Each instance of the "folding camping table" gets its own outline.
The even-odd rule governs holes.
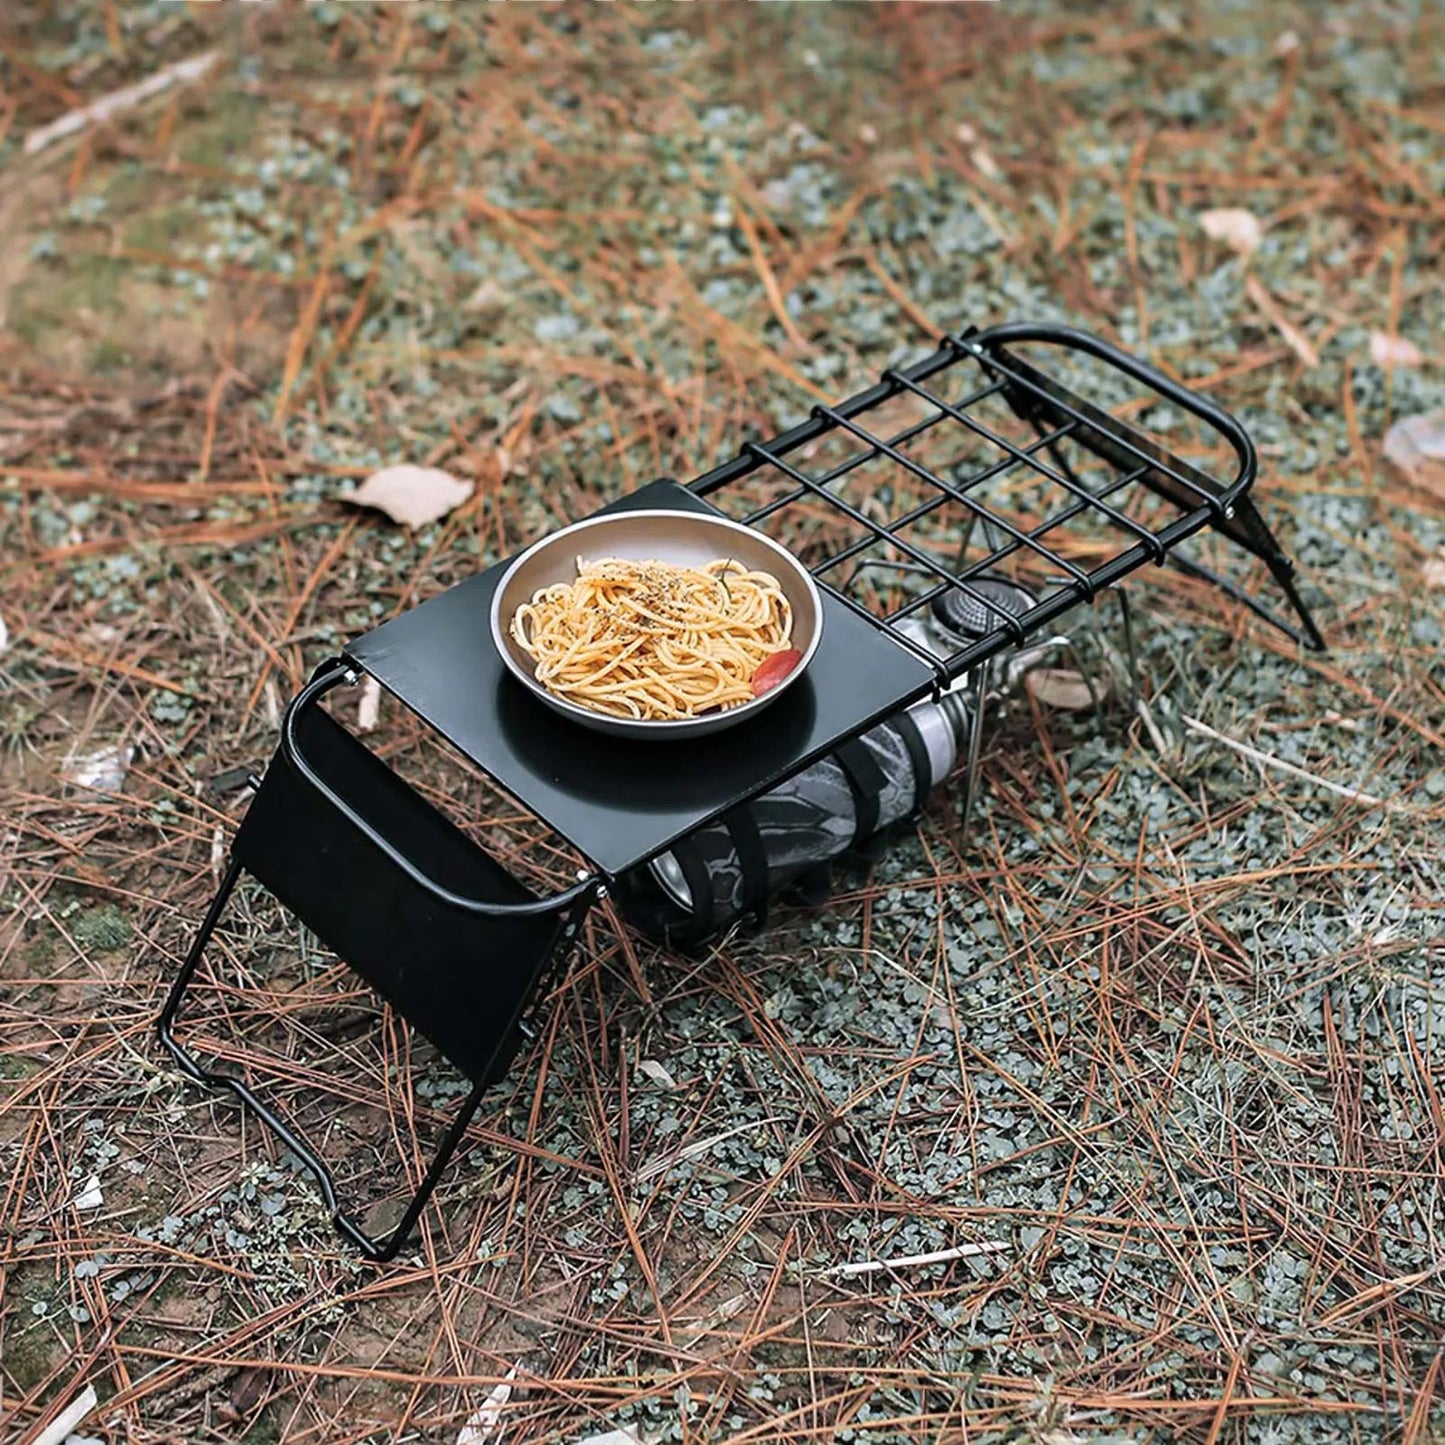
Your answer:
[[[609,507],[710,511],[766,481],[767,499],[738,518],[752,525],[783,522],[799,507],[836,519],[850,540],[809,561],[825,601],[822,643],[806,675],[762,715],[730,730],[726,748],[707,738],[655,746],[585,730],[541,705],[504,670],[485,621],[506,562],[490,567],[356,639],[318,669],[286,709],[278,747],[232,843],[228,865],[158,1021],[161,1041],[192,1079],[233,1092],[313,1174],[341,1232],[374,1261],[400,1250],[481,1101],[534,1030],[533,1012],[589,910],[614,881],[894,714],[1040,632],[1146,565],[1171,561],[1212,582],[1301,644],[1320,649],[1325,643],[1297,591],[1291,565],[1248,496],[1256,478],[1256,452],[1240,423],[1207,399],[1096,337],[1061,326],[1014,323],[947,337],[934,352],[769,440],[745,442],[735,458],[687,484],[658,480]],[[472,1086],[393,1231],[374,1238],[340,1204],[328,1165],[243,1079],[202,1063],[175,1035],[178,1009],[241,874],[253,876],[470,1079]],[[577,850],[591,865],[569,888],[539,897],[318,706],[325,696],[370,677]],[[1234,475],[1223,481],[1167,450],[1149,433],[1112,415],[1018,352],[1038,346],[1065,360],[1086,357],[1200,421],[1234,455]],[[1297,623],[1175,550],[1208,528],[1262,560],[1288,600]],[[990,624],[946,658],[926,651],[897,625],[949,591],[963,596]],[[986,546],[965,564],[948,566],[909,529],[947,506],[985,530]],[[893,468],[923,499],[894,516],[847,496],[846,482],[860,467]],[[1012,561],[1044,568],[1051,584],[1028,610],[1012,611],[972,583]],[[872,612],[842,580],[879,561],[924,579],[894,605]],[[990,481],[1020,476],[1047,500],[1026,526],[986,499]],[[966,467],[925,464],[915,443],[947,434],[972,449]],[[1055,543],[1080,519],[1096,526],[1108,546],[1086,559]],[[898,398],[914,402],[923,415],[897,432],[867,423]],[[1033,439],[1015,440],[984,416],[989,403],[1029,426]],[[825,441],[844,455],[825,470],[810,467],[809,456]],[[1131,501],[1146,492],[1159,515],[1143,519]],[[1075,463],[1085,458],[1103,475],[1085,480]]]

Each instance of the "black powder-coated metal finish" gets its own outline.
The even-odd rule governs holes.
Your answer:
[[[340,1230],[374,1260],[391,1259],[404,1242],[488,1086],[500,1078],[531,1031],[526,1017],[542,979],[554,968],[595,897],[596,881],[585,881],[552,897],[539,899],[312,702],[349,675],[340,662],[321,668],[287,711],[282,742],[235,837],[227,873],[174,985],[160,1023],[161,1041],[184,1071],[199,1082],[229,1090],[275,1132],[315,1177]],[[244,1080],[203,1066],[174,1034],[175,1019],[226,902],[243,872],[251,874],[471,1079],[473,1086],[398,1224],[384,1240],[371,1235],[340,1207],[328,1166]]]
[[[993,618],[995,624],[940,664],[941,682],[955,679],[1097,596],[1146,564],[1173,561],[1221,587],[1299,643],[1320,651],[1325,643],[1293,583],[1293,567],[1246,496],[1258,473],[1256,452],[1248,435],[1232,415],[1145,363],[1082,331],[1062,326],[1019,323],[945,337],[935,353],[908,367],[887,369],[877,385],[833,406],[814,405],[810,420],[767,442],[747,442],[736,457],[690,484],[701,495],[722,497],[748,477],[789,482],[790,490],[735,519],[757,525],[802,504],[829,511],[859,535],[811,566],[820,582],[832,582],[847,562],[925,574],[934,584],[874,617],[852,596],[838,599],[874,626],[897,623],[953,590]],[[1098,361],[1201,421],[1235,453],[1235,475],[1223,482],[1173,455],[1150,435],[1105,413],[1011,351],[1032,342]],[[1175,553],[1178,545],[1209,527],[1264,560],[1303,624],[1297,628],[1240,588]],[[956,568],[913,541],[911,528],[949,504],[1003,540]],[[925,487],[925,500],[883,521],[841,493],[849,474],[884,461]],[[1020,559],[1048,570],[1056,582],[1021,615],[1001,606],[973,583]],[[983,488],[1004,476],[1047,487],[1053,496],[1041,520],[1023,527],[983,497]],[[946,434],[982,450],[965,475],[948,475],[921,463],[909,447],[928,434],[935,443]],[[1079,523],[1096,523],[1113,545],[1091,565],[1075,561],[1055,543]],[[926,409],[923,417],[890,436],[870,429],[862,420],[903,396]],[[984,418],[989,402],[997,397],[1035,428],[1035,440],[1020,444]],[[825,440],[853,442],[849,455],[822,471],[808,471],[801,458]],[[1064,455],[1070,447],[1110,464],[1110,475],[1088,486]],[[1144,524],[1127,510],[1133,495],[1148,491],[1174,509]],[[975,384],[949,400],[943,384],[959,385],[956,369]]]
[[[1327,645],[1297,588],[1294,565],[1270,531],[1248,493],[1258,469],[1253,443],[1234,417],[1181,386],[1159,387],[1155,372],[1149,382],[1169,400],[1203,418],[1232,445],[1240,464],[1235,482],[1225,488],[1197,468],[1162,448],[1156,441],[1067,390],[1048,375],[1005,351],[1002,343],[1041,339],[1061,341],[1055,329],[1018,324],[996,328],[973,339],[975,353],[990,372],[1004,378],[1013,410],[1030,421],[1041,436],[1073,429],[1078,444],[1128,474],[1147,462],[1140,482],[1194,518],[1203,509],[1207,525],[1264,562],[1301,624],[1297,626],[1237,584],[1175,551],[1153,556],[1218,587],[1297,643],[1319,652]],[[1086,339],[1094,352],[1117,366],[1126,361],[1131,374],[1149,376],[1149,369],[1084,333],[1069,332],[1064,343],[1077,347]],[[1076,480],[1066,461],[1056,457],[1070,484]]]
[[[604,884],[1060,619],[1147,563],[1174,562],[1218,585],[1306,647],[1325,645],[1294,584],[1291,565],[1247,496],[1257,471],[1254,448],[1235,418],[1161,373],[1098,339],[1060,326],[1018,324],[947,337],[933,354],[767,441],[746,442],[737,456],[689,485],[658,481],[604,510],[656,507],[722,512],[756,526],[797,517],[827,541],[807,559],[824,595],[823,641],[805,677],[759,717],[711,738],[653,744],[586,731],[541,705],[507,673],[489,638],[489,605],[506,563],[487,570],[356,640],[314,676],[286,710],[280,746],[237,836],[227,871],[171,991],[158,1026],[163,1043],[190,1078],[231,1091],[313,1171],[342,1232],[373,1259],[391,1258],[406,1239],[488,1085],[504,1070],[527,1027],[527,1010]],[[248,870],[472,1079],[474,1086],[390,1237],[373,1239],[339,1206],[327,1166],[243,1081],[202,1065],[174,1036],[178,1010],[235,882]],[[580,851],[598,870],[552,898],[537,898],[318,707],[321,697],[365,671]],[[1234,476],[1221,481],[1090,402],[1015,350],[1040,345],[1100,363],[1202,423],[1235,457]],[[1209,528],[1264,561],[1300,620],[1298,625],[1174,549]],[[956,621],[957,650],[940,660],[895,625],[929,607]],[[966,533],[950,559],[914,528],[958,516]],[[853,586],[870,567],[895,580],[866,607]],[[895,401],[923,409],[923,416],[891,431],[880,418]],[[849,497],[847,484],[882,467],[885,481],[871,496]],[[946,442],[943,462],[922,460],[919,442]],[[813,460],[819,445],[846,451],[825,466]],[[765,501],[743,500],[755,484],[776,489]],[[889,477],[907,480],[897,503]],[[969,552],[975,524],[985,541]]]
[[[451,1121],[420,1183],[390,1233],[382,1238],[368,1233],[339,1202],[333,1177],[323,1158],[241,1077],[206,1065],[175,1036],[175,1025],[183,1002],[208,945],[243,871],[240,862],[233,856],[173,984],[157,1026],[160,1041],[181,1071],[196,1082],[232,1095],[266,1127],[313,1175],[338,1231],[372,1261],[383,1262],[394,1258],[410,1235],[482,1099],[487,1084],[477,1081]]]
[[[345,647],[346,655],[608,875],[615,876],[666,849],[671,843],[822,756],[841,742],[931,690],[935,671],[889,632],[862,618],[824,589],[822,641],[805,675],[765,712],[718,735],[695,739],[655,742],[595,734],[542,706],[507,672],[492,644],[487,626],[491,597],[507,564],[501,563],[400,616]],[[642,488],[611,508],[715,510],[683,486],[663,480]]]
[[[398,868],[360,832],[338,821],[329,805],[282,756],[271,766],[235,840],[234,857],[471,1079],[492,1083],[510,1061],[510,1050],[497,1051],[497,1037],[512,1035],[541,965],[550,958],[564,926],[565,903],[534,914],[509,911],[482,915],[449,906]],[[445,888],[504,907],[537,903],[534,895],[319,708],[308,708],[297,719],[297,740],[314,769],[405,857],[425,860],[429,876]]]

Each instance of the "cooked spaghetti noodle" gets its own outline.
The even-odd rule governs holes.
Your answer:
[[[577,559],[577,580],[542,588],[516,610],[511,625],[512,638],[535,660],[535,679],[557,697],[598,712],[647,721],[679,720],[733,707],[753,699],[752,679],[766,659],[791,646],[792,610],[775,577],[724,558],[694,569],[654,560]]]

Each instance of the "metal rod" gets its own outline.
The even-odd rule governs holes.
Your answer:
[[[809,488],[799,486],[792,491],[743,516],[740,520],[747,525],[753,525],[785,507],[796,502],[809,494]],[[831,468],[815,479],[820,485],[829,485],[857,467],[882,455],[875,447],[856,454]],[[937,411],[888,438],[890,445],[898,446],[915,438],[948,418],[944,412]],[[1005,384],[1001,382],[992,382],[976,390],[957,404],[964,406],[973,405],[1002,390]],[[780,447],[781,438],[768,445],[773,450],[795,450],[796,446],[785,448]]]
[[[1178,569],[1213,585],[1300,645],[1315,651],[1328,651],[1328,645],[1309,610],[1299,596],[1294,582],[1292,565],[1284,558],[1282,568],[1276,568],[1268,558],[1263,559],[1303,623],[1302,629],[1283,618],[1276,611],[1234,582],[1191,558],[1173,552],[1168,561]]]
[[[369,1235],[341,1208],[330,1168],[296,1131],[239,1077],[205,1067],[174,1035],[174,1026],[182,1001],[243,868],[233,856],[174,982],[157,1025],[160,1041],[183,1072],[198,1083],[229,1091],[275,1135],[313,1177],[337,1229],[372,1261],[384,1262],[395,1257],[410,1234],[479,1105],[486,1086],[485,1080],[477,1081],[447,1131],[422,1180],[394,1229],[383,1239]]]
[[[747,443],[749,448],[804,486],[821,493],[830,503],[856,523],[873,534],[873,539],[889,541],[914,560],[929,566],[935,565],[928,556],[910,543],[890,535],[855,507],[833,494],[824,492],[814,479],[794,467],[780,456],[774,455],[757,443]],[[1014,616],[982,594],[955,579],[949,579],[944,575],[948,584],[962,591],[981,606],[1002,619],[1004,629],[1014,641],[1022,641],[1025,633]]]
[[[1115,438],[1143,461],[1150,461],[1158,470],[1196,495],[1205,504],[1222,516],[1233,495],[1246,491],[1257,475],[1257,455],[1249,435],[1229,412],[1180,384],[1162,372],[1102,340],[1076,328],[1032,323],[1005,324],[954,340],[955,345],[985,362],[991,373],[1002,373],[1012,382],[1056,406],[1076,420],[1090,425],[1090,417],[1017,371],[999,356],[998,347],[1030,340],[1060,345],[1090,354],[1139,381],[1211,425],[1229,440],[1241,464],[1234,482],[1215,495],[1169,464],[1173,458],[1151,455],[1126,437]]]
[[[986,709],[994,662],[989,658],[982,665],[973,698],[974,706],[970,708],[965,785],[960,820],[960,838],[967,844],[967,831],[974,808],[978,785],[984,710]]]
[[[436,899],[450,907],[487,917],[525,917],[556,912],[601,886],[601,878],[589,874],[572,887],[550,897],[517,904],[504,904],[459,894],[436,882],[401,852],[322,779],[302,753],[296,737],[296,719],[319,698],[344,681],[353,680],[356,674],[351,664],[339,659],[332,670],[319,672],[290,703],[283,717],[280,743],[282,756],[301,778],[326,799],[346,821],[358,830],[395,866]]]
[[[1138,665],[1132,618],[1132,606],[1126,589],[1122,585],[1108,589],[1117,599],[1121,617],[1121,625],[1124,634],[1130,691],[1130,718],[1138,715],[1141,692],[1139,684]]]
[[[701,495],[705,495],[754,471],[760,464],[744,445],[735,458],[688,483],[689,489]],[[806,421],[780,434],[769,444],[772,450],[786,453],[824,435],[833,427],[813,416]],[[950,339],[949,344],[940,347],[928,356],[904,369],[902,373],[915,380],[923,380],[937,372],[955,364],[959,359],[958,344]],[[896,394],[896,386],[881,382],[837,404],[837,411],[847,417],[872,408]],[[979,397],[1001,389],[1001,383],[991,383]]]
[[[881,529],[891,536],[953,500],[948,492],[941,493],[884,525]],[[1020,465],[1020,459],[1009,456],[958,484],[960,490],[968,490]],[[816,576],[875,544],[880,539],[870,537],[851,544],[823,562],[810,569]],[[1067,427],[1030,444],[1029,451],[1042,447],[1059,437],[1067,434]],[[936,576],[950,575],[940,566],[931,566],[926,569]],[[970,525],[979,518],[979,512],[969,511]],[[749,524],[752,518],[744,518]]]
[[[1154,562],[1162,561],[1165,554],[1154,533],[1112,507],[1086,488],[1072,473],[1072,469],[1056,470],[1044,464],[1033,454],[1038,448],[1038,444],[1022,450],[1006,438],[935,395],[920,385],[906,380],[901,373],[884,373],[895,376],[914,394],[945,411],[950,417],[1007,453],[1016,460],[1030,465],[1042,476],[1087,502],[1090,509],[1099,511],[1117,526],[1141,540],[1150,548]]]
[[[1088,592],[1088,576],[1076,566],[1029,538],[1021,531],[912,459],[876,438],[834,409],[820,405],[814,408],[816,413],[834,418],[839,424],[861,439],[882,446],[884,454],[919,478],[943,490],[955,500],[985,519],[993,522],[1016,539],[1029,546],[1051,565],[1070,575],[1074,582]]]
[[[966,571],[957,574],[960,580],[967,580],[990,569],[1020,550],[1022,543],[1011,541],[970,565]],[[903,605],[887,616],[890,622],[909,615],[931,602],[951,588],[945,582]],[[1042,535],[1055,526],[1065,523],[1085,510],[1085,504],[1077,502],[1074,506],[1040,524],[1030,532],[1031,536]],[[1139,471],[1114,479],[1103,493],[1107,495],[1128,485],[1139,478]]]

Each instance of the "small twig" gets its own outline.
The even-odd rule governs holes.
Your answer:
[[[846,1263],[824,1271],[824,1278],[848,1278],[862,1276],[887,1270],[926,1266],[1001,1252],[1007,1247],[1001,1240],[966,1244],[943,1250],[917,1255],[884,1260],[874,1260]]]
[[[98,1402],[98,1396],[93,1384],[88,1384],[78,1397],[67,1407],[38,1435],[34,1437],[34,1445],[58,1445],[73,1433],[75,1429],[95,1408]]]
[[[1189,730],[1218,742],[1246,757],[1299,779],[1312,783],[1348,800],[1371,807],[1384,807],[1392,809],[1396,806],[1367,793],[1321,777],[1275,756],[1228,737],[1193,717],[1182,715],[1182,719]]]
[[[92,123],[101,122],[120,112],[133,107],[179,82],[184,83],[200,80],[220,58],[220,51],[211,51],[170,65],[141,81],[113,92],[81,108],[72,111],[27,135],[23,148],[26,155],[34,155],[54,142],[81,131]]]

